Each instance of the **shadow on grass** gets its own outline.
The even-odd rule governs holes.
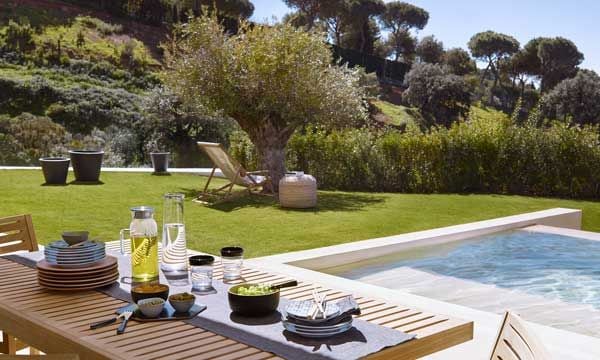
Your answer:
[[[78,181],[74,180],[70,182],[69,181],[68,185],[82,185],[86,186],[95,185],[104,185],[104,182],[100,181]]]
[[[284,212],[298,212],[315,213],[331,211],[357,211],[367,207],[385,202],[385,196],[374,194],[363,194],[340,192],[319,192],[318,197],[318,204],[316,208],[300,209],[283,208],[278,205],[277,199],[271,196],[261,195],[252,195],[242,194],[228,201],[224,201],[219,203],[204,205],[209,208],[225,212],[229,212],[245,208],[275,208]],[[197,189],[192,189],[184,188],[179,190],[190,198],[196,198],[199,193]]]
[[[168,172],[154,172],[150,174],[153,176],[172,176],[172,174]]]
[[[39,186],[48,187],[64,187],[69,185],[67,183],[59,184],[45,183],[43,183]]]

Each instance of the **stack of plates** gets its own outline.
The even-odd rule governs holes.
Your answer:
[[[329,337],[345,332],[352,328],[352,318],[351,316],[347,318],[347,320],[342,322],[335,325],[302,325],[286,320],[282,321],[284,328],[289,331],[305,337],[314,338],[324,338]]]
[[[113,283],[119,279],[117,258],[107,256],[101,260],[87,266],[67,267],[50,264],[47,260],[42,260],[37,263],[38,279],[40,286],[50,290],[59,290],[72,291],[87,290],[105,286]]]
[[[71,247],[63,240],[59,240],[51,243],[45,247],[44,251],[45,259],[49,264],[70,267],[87,266],[104,259],[106,257],[105,246],[102,242],[87,241],[81,244]]]
[[[335,303],[330,302],[326,304],[324,317],[312,319],[308,314],[312,312],[314,304],[310,299],[305,301],[291,301],[286,308],[284,319],[282,321],[284,328],[289,331],[305,337],[314,338],[321,338],[330,337],[344,332],[352,328],[352,324],[353,316],[342,313],[340,307]]]

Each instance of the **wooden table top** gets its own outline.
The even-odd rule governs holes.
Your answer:
[[[81,359],[244,359],[278,359],[274,355],[180,321],[143,323],[130,321],[125,334],[116,335],[117,324],[94,330],[89,330],[89,323],[112,317],[116,309],[127,303],[94,290],[73,293],[53,292],[42,289],[38,284],[36,270],[0,257],[0,328],[46,353],[78,353]],[[473,339],[473,322],[458,319],[391,304],[353,293],[362,310],[361,319],[416,335],[415,339],[382,351],[369,357],[373,359],[415,359]],[[296,300],[309,299],[315,284],[300,281],[298,286],[280,291],[283,297]],[[257,282],[280,282],[289,277],[272,274],[253,269],[244,269],[243,274],[246,281]],[[339,299],[349,294],[316,285],[318,290],[327,294],[328,300]],[[217,279],[222,277],[222,269],[216,264],[214,274]]]

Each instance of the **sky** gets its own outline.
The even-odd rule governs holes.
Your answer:
[[[516,38],[523,45],[532,38],[542,36],[550,37],[561,36],[573,41],[586,58],[580,67],[592,69],[600,74],[600,1],[596,0],[514,0],[492,1],[470,0],[406,0],[429,11],[430,17],[428,25],[418,33],[418,37],[433,35],[444,43],[445,48],[461,47],[466,49],[468,41],[474,33],[491,30],[508,34]],[[251,0],[256,7],[252,20],[259,21],[276,17],[281,19],[289,10],[281,0]]]

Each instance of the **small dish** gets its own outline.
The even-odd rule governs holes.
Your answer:
[[[146,317],[150,318],[154,318],[158,317],[163,310],[165,302],[165,300],[161,298],[146,298],[148,299],[143,299],[138,302],[137,301],[137,305],[142,314]]]
[[[187,313],[191,309],[195,302],[195,297],[193,294],[185,293],[180,293],[178,294],[174,294],[168,297],[170,305],[174,308],[176,312],[181,313]]]
[[[76,244],[84,242],[88,240],[89,232],[87,231],[66,231],[62,233],[62,239],[70,246],[76,245]]]
[[[155,283],[156,284],[143,284],[136,286],[131,289],[131,296],[134,303],[138,303],[140,301],[144,299],[153,298],[161,298],[165,301],[167,301],[169,293],[169,289],[168,285]]]

